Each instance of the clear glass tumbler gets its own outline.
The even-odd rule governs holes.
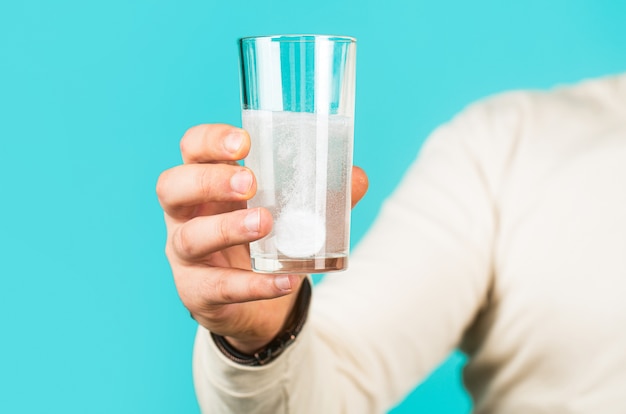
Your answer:
[[[257,193],[248,203],[249,207],[266,207],[272,214],[274,222],[272,233],[250,246],[252,269],[259,272],[284,273],[316,273],[343,270],[347,267],[349,248],[351,179],[354,121],[356,40],[350,37],[322,35],[278,35],[258,37],[247,37],[239,40],[241,71],[242,121],[251,138],[251,150],[244,163],[255,173],[257,180]]]

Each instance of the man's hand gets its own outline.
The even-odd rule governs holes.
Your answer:
[[[261,348],[278,334],[291,310],[302,280],[303,275],[265,274],[251,272],[248,243],[266,236],[272,228],[272,216],[264,208],[246,209],[246,201],[256,193],[256,182],[252,171],[235,163],[247,155],[251,141],[245,131],[228,125],[216,124],[195,126],[187,131],[180,144],[184,164],[164,171],[159,178],[157,185],[157,195],[164,211],[168,237],[165,251],[171,266],[179,296],[192,315],[202,326],[219,335],[226,336],[231,344],[244,353],[251,353]],[[364,196],[368,185],[367,176],[356,166],[353,170],[352,201],[353,206]]]

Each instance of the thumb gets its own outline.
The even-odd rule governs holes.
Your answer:
[[[353,166],[352,173],[352,180],[351,203],[353,208],[363,197],[367,191],[369,184],[367,176],[365,172],[359,167]]]

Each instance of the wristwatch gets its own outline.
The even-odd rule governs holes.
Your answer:
[[[285,324],[285,328],[271,341],[264,347],[253,354],[245,354],[235,349],[224,337],[211,332],[211,336],[218,349],[229,359],[236,363],[247,366],[259,366],[268,364],[275,359],[289,346],[295,341],[305,323],[308,313],[312,290],[309,278],[304,278],[302,285],[290,316]]]

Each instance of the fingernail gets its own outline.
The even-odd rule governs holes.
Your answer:
[[[244,220],[244,225],[248,231],[253,232],[258,232],[260,227],[260,211],[257,209],[250,211],[247,215]]]
[[[232,176],[230,181],[231,187],[233,190],[241,194],[247,194],[252,186],[253,179],[250,173],[246,170],[241,170]]]
[[[291,283],[290,279],[288,275],[279,275],[274,278],[274,283],[276,287],[280,290],[285,291],[290,291],[291,289]]]
[[[229,134],[225,139],[223,144],[226,150],[232,153],[236,153],[240,148],[242,144],[243,140],[243,135],[242,131],[237,130]]]

